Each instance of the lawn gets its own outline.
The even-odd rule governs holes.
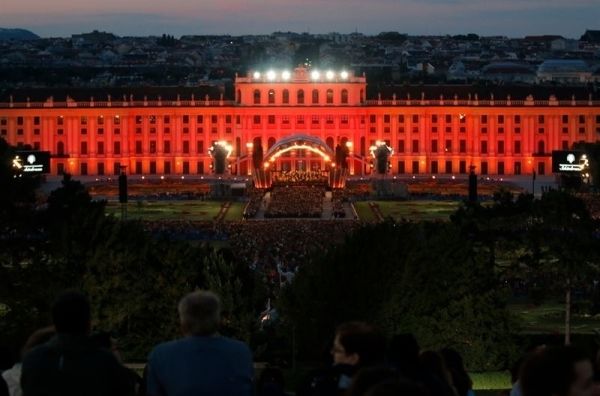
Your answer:
[[[247,203],[245,202],[232,202],[225,216],[224,221],[238,221],[242,220],[243,216],[243,211]]]
[[[145,201],[129,202],[127,208],[127,215],[129,219],[139,219],[148,221],[169,220],[211,221],[219,212],[223,202],[217,201]],[[120,204],[114,201],[110,201],[107,205],[107,214],[113,214],[118,217],[121,212]]]
[[[435,221],[437,220],[448,221],[451,214],[455,212],[458,207],[459,203],[455,201],[417,201],[371,201],[378,206],[384,218],[391,217],[396,220],[405,219],[415,221]],[[354,204],[360,219],[364,221],[374,221],[376,219],[367,201],[362,201]]]
[[[539,306],[535,306],[531,304],[512,304],[508,306],[511,312],[517,316],[522,327],[522,332],[528,334],[564,334],[564,305],[559,303],[545,303]],[[595,330],[600,330],[600,315],[593,316],[585,314],[572,313],[571,330],[573,334],[595,334]]]

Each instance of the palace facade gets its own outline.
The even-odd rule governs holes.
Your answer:
[[[597,142],[600,138],[600,94],[588,88],[523,86],[491,88],[459,85],[367,87],[366,77],[347,71],[321,71],[298,68],[292,71],[264,71],[236,77],[232,93],[213,86],[85,89],[17,89],[0,91],[0,136],[11,144],[51,152],[51,174],[67,172],[77,175],[113,175],[125,166],[128,174],[161,175],[211,174],[214,162],[208,150],[217,142],[229,146],[228,172],[235,175],[253,174],[253,153],[260,144],[271,170],[323,170],[333,165],[331,156],[337,145],[347,148],[347,167],[350,174],[367,175],[373,171],[372,148],[385,144],[393,150],[388,160],[391,174],[464,174],[474,165],[478,174],[515,175],[536,172],[541,175],[551,173],[551,151],[570,149],[575,141]]]

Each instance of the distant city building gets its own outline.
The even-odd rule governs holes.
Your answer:
[[[553,82],[571,84],[585,84],[591,81],[592,71],[586,62],[581,60],[564,60],[545,60],[538,68],[537,75],[539,82]]]
[[[333,167],[331,154],[339,145],[348,149],[347,169],[351,175],[369,175],[372,171],[373,159],[372,148],[384,144],[393,150],[389,157],[390,172],[394,174],[466,174],[472,165],[481,175],[549,174],[552,150],[566,150],[579,141],[597,142],[600,137],[600,99],[597,93],[584,87],[529,86],[413,85],[380,85],[368,87],[366,77],[341,70],[319,70],[300,67],[289,71],[258,70],[236,77],[232,94],[216,86],[76,89],[6,89],[0,91],[0,135],[14,145],[50,151],[53,175],[67,172],[77,175],[116,175],[124,165],[132,175],[169,175],[208,174],[212,172],[209,150],[217,143],[229,148],[228,169],[234,176],[255,174],[253,154],[259,151],[269,155],[261,165],[274,170],[318,170]]]

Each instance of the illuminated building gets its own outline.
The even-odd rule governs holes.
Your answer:
[[[260,144],[271,170],[307,170],[326,169],[331,166],[331,154],[338,144],[349,149],[347,166],[350,174],[360,175],[372,173],[371,147],[382,141],[393,150],[388,158],[392,174],[464,174],[474,165],[479,174],[504,175],[551,172],[551,151],[570,148],[577,141],[596,142],[600,136],[600,100],[584,87],[537,87],[411,86],[371,88],[368,93],[366,78],[347,71],[297,69],[293,70],[262,70],[237,77],[231,96],[214,87],[173,88],[25,89],[0,92],[0,135],[14,145],[30,145],[35,149],[51,151],[53,175],[66,171],[76,175],[112,175],[125,165],[129,174],[160,175],[208,174],[212,172],[209,150],[217,141],[231,146],[227,171],[235,175],[253,174],[252,155]],[[289,149],[290,144],[304,145],[308,135],[311,146]]]

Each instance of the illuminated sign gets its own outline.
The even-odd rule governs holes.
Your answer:
[[[567,173],[580,172],[584,170],[588,165],[587,157],[584,153],[576,151],[552,151],[552,168],[554,173]]]
[[[16,173],[25,174],[41,174],[50,172],[50,153],[46,151],[18,151],[12,161],[13,168]]]

